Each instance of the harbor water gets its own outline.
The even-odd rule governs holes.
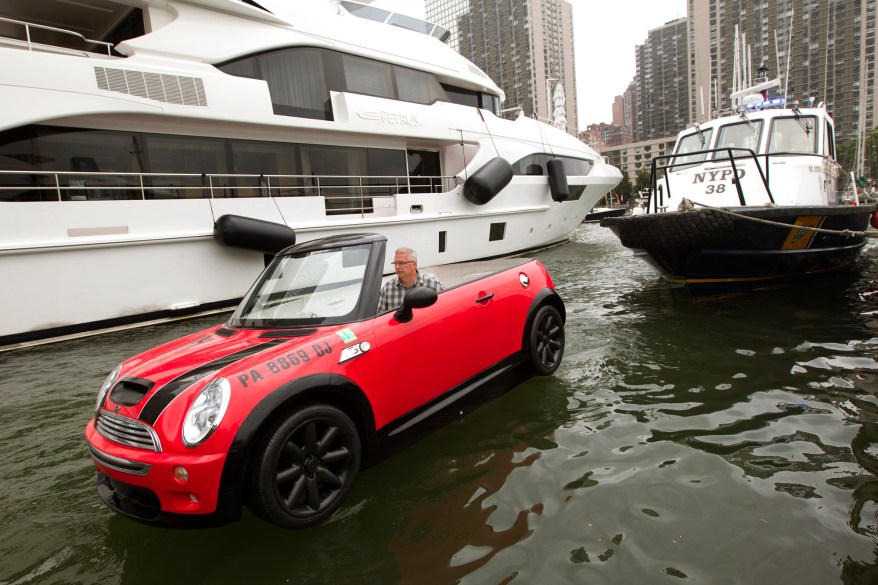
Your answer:
[[[649,267],[632,256],[607,229],[591,224],[580,227],[570,243],[536,254],[549,269],[567,306],[566,355],[555,376],[531,379],[361,474],[341,511],[326,524],[304,531],[284,531],[245,513],[240,522],[213,529],[173,530],[143,525],[116,515],[100,502],[83,434],[102,381],[119,360],[220,320],[221,316],[154,326],[0,354],[0,585],[56,584],[436,584],[767,583],[878,584],[878,244],[870,243],[853,272],[745,296],[695,302],[664,285]]]

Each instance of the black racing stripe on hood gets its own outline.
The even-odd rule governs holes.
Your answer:
[[[238,351],[204,364],[182,374],[169,382],[151,397],[142,410],[138,418],[142,421],[152,426],[162,412],[170,403],[175,398],[187,388],[202,378],[228,365],[285,342],[285,340],[274,340]]]

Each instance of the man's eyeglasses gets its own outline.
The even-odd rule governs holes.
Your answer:
[[[397,266],[402,266],[411,263],[415,262],[413,261],[394,261],[389,263],[392,265]]]

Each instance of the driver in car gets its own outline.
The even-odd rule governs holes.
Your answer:
[[[420,273],[417,269],[417,254],[412,248],[402,247],[395,251],[394,261],[390,263],[394,266],[396,276],[385,283],[380,292],[378,307],[378,314],[399,307],[402,303],[406,293],[410,289],[416,287],[428,287],[440,293],[443,289],[443,285],[435,275],[427,273]]]

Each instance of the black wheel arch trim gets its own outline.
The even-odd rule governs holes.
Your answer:
[[[524,329],[522,333],[522,349],[526,348],[528,343],[528,334],[533,326],[536,315],[541,307],[548,304],[554,307],[559,313],[563,322],[566,322],[566,309],[563,301],[555,290],[547,287],[538,292],[533,300],[529,309]]]
[[[330,404],[339,408],[349,416],[360,433],[363,451],[361,461],[365,460],[370,448],[374,444],[375,430],[374,415],[367,397],[354,382],[343,376],[323,373],[306,376],[285,383],[264,397],[251,411],[240,426],[227,455],[222,474],[219,492],[222,507],[239,508],[244,504],[246,489],[245,482],[250,464],[254,441],[259,441],[263,430],[294,403],[309,402]]]

